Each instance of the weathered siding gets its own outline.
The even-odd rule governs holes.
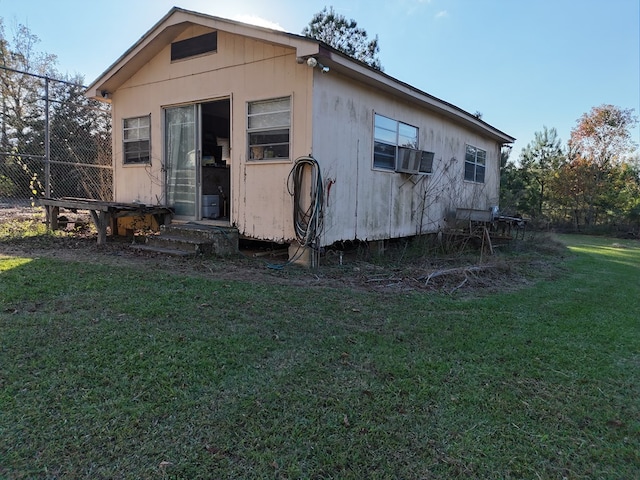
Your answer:
[[[241,235],[258,239],[289,242],[294,239],[293,202],[287,188],[287,180],[296,158],[311,154],[319,161],[325,183],[325,227],[320,242],[325,246],[341,240],[374,240],[400,237],[435,231],[445,226],[446,214],[458,208],[487,209],[498,202],[500,141],[511,138],[450,105],[414,91],[388,77],[370,72],[347,59],[334,55],[329,73],[307,67],[304,57],[320,52],[318,44],[303,39],[175,10],[153,34],[142,39],[95,86],[96,97],[106,88],[112,100],[114,120],[114,192],[116,201],[165,204],[163,108],[228,99],[230,107],[230,222],[238,227]],[[413,176],[373,168],[374,113],[419,127],[419,149],[435,152],[434,171],[431,175]],[[291,96],[291,159],[253,162],[247,159],[247,102]],[[151,114],[151,165],[123,165],[122,119]],[[217,52],[171,62],[169,43],[206,33],[218,29]],[[487,150],[485,184],[464,181],[465,144]],[[355,82],[354,78],[361,79],[368,84]]]
[[[231,174],[231,223],[239,227],[240,233],[260,239],[280,241],[293,239],[292,214],[292,201],[287,189],[286,180],[295,158],[309,153],[311,142],[311,68],[296,63],[295,49],[273,45],[218,30],[218,52],[171,63],[169,44],[165,48],[113,93],[114,135],[115,200],[125,202],[137,201],[149,204],[164,204],[165,195],[163,170],[163,107],[231,98],[230,168]],[[292,96],[291,159],[287,161],[247,162],[246,105],[248,101],[273,98],[282,96]],[[123,166],[122,161],[122,119],[150,114],[152,127],[151,136],[152,166]],[[192,26],[173,41],[191,37],[211,31],[200,26]]]
[[[314,116],[313,153],[320,164],[327,187],[327,200],[323,244],[327,245],[336,241],[353,239],[370,240],[394,238],[435,231],[445,226],[446,211],[462,207],[467,208],[488,209],[499,201],[499,157],[500,147],[497,143],[432,112],[355,83],[332,71],[325,75],[316,73],[314,89]],[[405,174],[373,169],[374,112],[419,128],[419,149],[435,152],[434,172],[427,176],[410,176]],[[467,143],[488,151],[485,184],[464,181],[465,147]]]

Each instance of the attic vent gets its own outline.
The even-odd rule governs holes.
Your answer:
[[[404,173],[415,174],[422,174],[431,173],[433,164],[434,152],[430,152],[404,147],[398,147],[398,152],[397,163],[395,171]]]
[[[217,32],[213,32],[175,42],[171,44],[171,61],[173,61],[207,53],[217,51]]]

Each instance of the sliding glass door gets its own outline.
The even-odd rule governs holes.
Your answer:
[[[189,105],[180,107],[166,108],[165,113],[165,147],[166,169],[166,189],[168,205],[175,209],[176,218],[197,219],[197,213],[199,208],[198,195],[199,171],[200,171],[198,141],[197,113],[198,105]]]

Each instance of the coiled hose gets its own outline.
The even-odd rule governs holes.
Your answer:
[[[324,189],[322,177],[318,162],[312,156],[304,156],[296,159],[287,181],[287,187],[294,200],[293,217],[296,238],[301,246],[317,248],[316,242],[323,228],[324,202]],[[302,188],[305,172],[311,168],[310,194],[307,201]]]

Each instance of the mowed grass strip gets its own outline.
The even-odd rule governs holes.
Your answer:
[[[513,292],[480,297],[448,296],[425,293],[387,294],[226,281],[147,270],[32,258],[0,258],[0,478],[573,478],[634,478],[640,468],[640,249],[637,243],[577,236],[561,238],[567,244],[566,275]]]

